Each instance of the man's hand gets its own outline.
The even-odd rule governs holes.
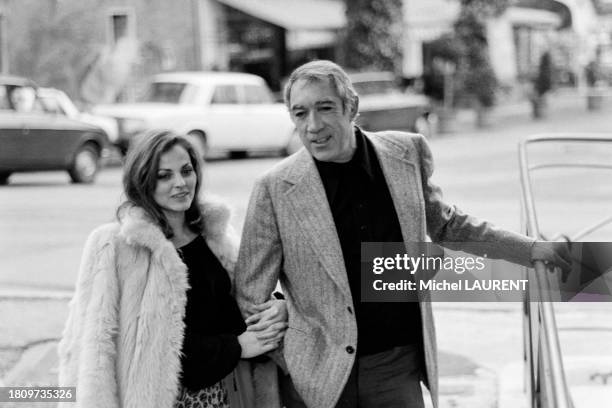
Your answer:
[[[238,341],[241,347],[241,358],[250,358],[255,357],[273,350],[278,347],[284,335],[284,328],[272,326],[267,331],[261,332],[246,331],[238,336]],[[277,325],[284,325],[281,323],[277,323]]]
[[[287,309],[285,300],[279,300],[275,299],[261,304],[252,306],[248,311],[252,314],[245,321],[248,327],[247,331],[264,331],[272,325],[276,323],[286,323],[288,319]]]
[[[568,243],[564,241],[535,241],[531,248],[531,262],[540,261],[545,263],[547,267],[557,267],[561,269],[562,273],[562,280],[565,282],[572,267],[572,261]]]

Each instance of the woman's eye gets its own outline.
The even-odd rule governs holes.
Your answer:
[[[185,168],[187,169],[183,169],[182,172],[183,175],[189,175],[193,173],[194,171],[194,169],[192,168]]]
[[[157,175],[157,178],[161,180],[165,180],[170,178],[170,173],[161,173]]]

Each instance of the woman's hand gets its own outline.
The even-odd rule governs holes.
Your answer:
[[[265,330],[257,332],[255,331],[246,331],[237,337],[242,350],[241,354],[241,358],[252,358],[273,350],[278,347],[284,335],[287,324],[285,323],[275,323]]]
[[[252,315],[246,319],[247,329],[249,331],[264,331],[277,323],[286,323],[288,319],[287,308],[285,300],[280,300],[274,299],[261,304],[252,306],[249,311]]]

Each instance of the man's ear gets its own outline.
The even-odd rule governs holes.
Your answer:
[[[354,120],[356,118],[359,111],[359,96],[357,95],[355,95],[354,102],[351,107],[351,111],[350,114],[351,120]]]

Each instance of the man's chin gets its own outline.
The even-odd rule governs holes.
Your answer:
[[[333,155],[330,153],[332,152],[311,150],[311,153],[313,157],[319,161],[324,162],[328,162],[333,161]]]

